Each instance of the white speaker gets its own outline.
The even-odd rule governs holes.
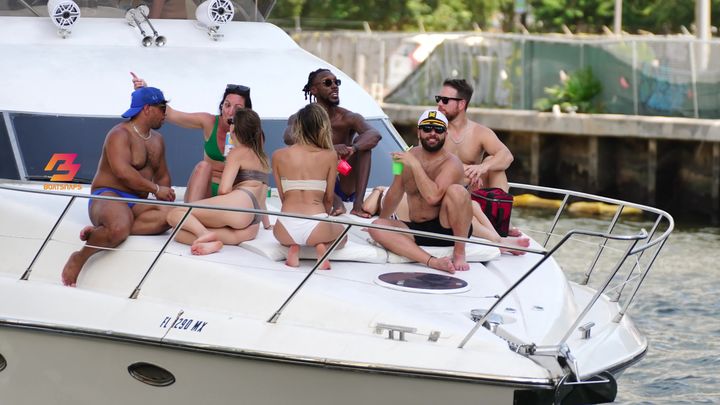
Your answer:
[[[233,19],[234,13],[234,8],[232,2],[229,0],[207,0],[198,6],[196,10],[196,17],[199,22],[209,28],[212,27],[218,27]]]
[[[58,28],[67,30],[74,24],[75,24],[80,17],[80,8],[73,0],[49,0],[47,5],[49,16],[53,22]]]

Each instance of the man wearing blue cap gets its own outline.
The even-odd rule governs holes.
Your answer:
[[[165,158],[165,148],[163,139],[158,130],[164,122],[167,102],[159,88],[144,87],[132,92],[131,106],[121,117],[129,119],[113,127],[106,136],[99,165],[91,187],[92,195],[144,200],[151,194],[161,201],[175,201],[175,196]],[[103,248],[113,248],[118,246],[131,234],[143,235],[164,233],[169,227],[166,221],[167,208],[160,206],[99,199],[89,199],[88,212],[93,225],[82,228],[80,239],[87,242],[83,248],[71,254],[63,270],[62,281],[64,285],[75,286],[78,277],[88,258]]]
[[[472,208],[469,194],[462,184],[464,175],[462,163],[459,158],[443,148],[447,132],[448,121],[441,111],[435,110],[428,110],[423,113],[418,121],[418,137],[422,148],[413,148],[405,152],[395,152],[391,154],[394,161],[402,163],[403,169],[401,173],[396,175],[384,198],[379,219],[372,223],[465,238],[472,234]],[[452,273],[469,269],[465,255],[465,243],[447,240],[373,229],[369,229],[370,236],[387,249],[395,253],[432,268]],[[406,222],[390,219],[390,215],[395,212],[404,194],[407,195],[408,214],[410,221]],[[420,246],[454,246],[452,257],[434,257]]]

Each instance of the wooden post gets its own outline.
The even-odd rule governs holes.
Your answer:
[[[530,184],[535,185],[539,185],[540,183],[539,179],[540,165],[540,135],[537,133],[531,133],[530,158]]]
[[[599,141],[597,136],[591,136],[588,140],[588,185],[591,192],[594,193],[598,192],[599,188],[599,158],[598,147]]]
[[[657,140],[651,138],[648,142],[648,148],[647,159],[648,163],[647,184],[647,201],[648,205],[654,205],[656,201],[656,190],[657,158]]]

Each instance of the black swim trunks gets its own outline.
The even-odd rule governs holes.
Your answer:
[[[423,222],[407,222],[403,221],[410,229],[420,231],[431,232],[439,234],[453,236],[453,232],[452,229],[443,227],[440,222],[439,217]],[[431,238],[418,235],[413,235],[416,244],[420,246],[453,246],[455,242],[450,240]],[[472,235],[472,225],[469,226],[468,238]]]

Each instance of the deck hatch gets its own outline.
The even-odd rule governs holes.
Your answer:
[[[461,279],[455,277],[421,272],[393,272],[379,275],[375,281],[380,285],[392,289],[414,292],[438,294],[460,293],[468,291],[470,288],[467,282]]]

